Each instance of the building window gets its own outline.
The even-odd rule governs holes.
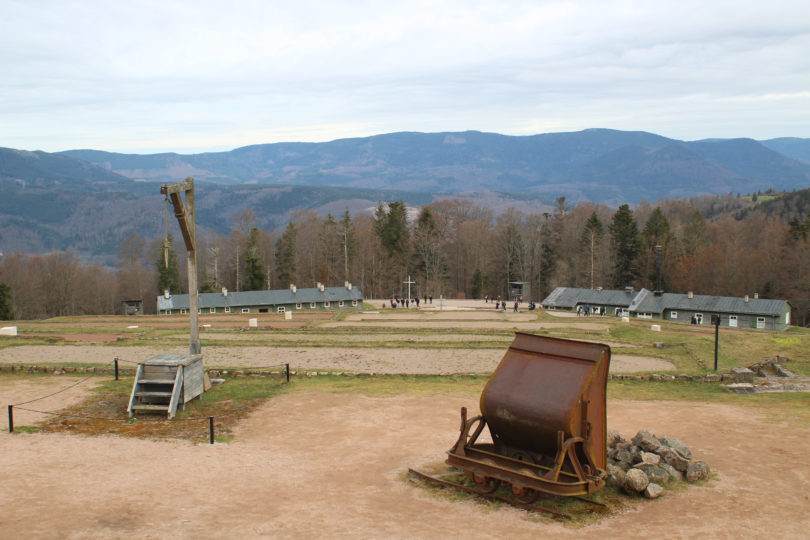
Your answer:
[[[670,318],[673,319],[677,319],[678,317],[678,312],[676,311],[671,311],[670,314]]]
[[[250,311],[250,309],[248,308],[242,308],[241,312],[244,313],[249,313]]]
[[[302,309],[302,305],[301,303],[297,303],[296,305],[296,309],[298,310]]]
[[[729,327],[737,327],[738,325],[738,317],[734,315],[730,315],[729,318],[729,324],[728,322]]]
[[[760,329],[764,329],[765,327],[765,318],[763,317],[757,317],[756,324],[756,328]]]
[[[209,307],[209,312],[212,313],[216,313],[216,309],[215,307],[211,307],[210,309]]]
[[[344,301],[339,301],[339,307],[344,307]]]
[[[198,314],[201,314],[202,312],[201,308],[198,308]]]
[[[352,306],[356,307],[358,305],[358,301],[356,300],[352,300]]]
[[[284,306],[280,306],[277,308],[277,312],[279,313],[283,313],[285,312],[285,308]]]
[[[186,314],[187,312],[187,310],[185,309],[181,309],[180,312],[180,314]]]
[[[224,312],[226,313],[230,313],[231,311],[231,310],[230,306],[226,306],[225,308],[224,306]]]
[[[317,307],[317,303],[315,302],[311,302],[310,304],[310,308],[313,309],[315,309]]]
[[[652,314],[650,313],[638,313],[637,316],[637,318],[651,319],[652,318]]]
[[[324,303],[324,307],[327,308],[331,307],[330,306],[330,302],[329,301],[325,301]]]
[[[260,313],[269,313],[269,309],[267,308],[259,308],[258,311]]]

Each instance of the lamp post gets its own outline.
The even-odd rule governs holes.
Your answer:
[[[719,340],[719,336],[720,314],[716,315],[712,315],[712,322],[715,326],[715,337],[714,360],[714,369],[716,373],[718,370],[718,358]]]

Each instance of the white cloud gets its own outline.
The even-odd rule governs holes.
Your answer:
[[[766,5],[721,1],[647,2],[620,1],[562,2],[457,1],[443,2],[233,2],[107,2],[88,0],[78,3],[0,0],[0,145],[51,150],[85,147],[124,151],[190,151],[289,140],[323,140],[401,130],[440,131],[471,129],[517,134],[602,127],[651,131],[680,138],[810,136],[810,59],[810,12],[803,2],[776,0]]]

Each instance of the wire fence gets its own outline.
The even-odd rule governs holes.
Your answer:
[[[53,416],[91,420],[126,423],[132,423],[131,417],[106,417],[49,411],[45,411],[23,407],[22,406],[52,397],[73,388],[95,376],[91,375],[65,387],[49,394],[14,404],[8,404],[8,424],[10,433],[14,433],[14,409],[35,413]],[[214,428],[214,419],[222,420],[237,416],[236,412],[225,415],[172,418],[172,422],[191,422],[207,420],[210,444],[214,444],[215,439]],[[114,365],[115,380],[119,380],[119,362],[139,365],[145,362],[123,360],[116,357],[111,363]],[[290,372],[289,363],[278,366],[271,366],[285,369],[286,382],[290,381]],[[179,439],[178,437],[164,437],[166,438]]]

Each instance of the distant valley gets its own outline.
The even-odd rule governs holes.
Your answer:
[[[477,132],[449,133],[399,133],[318,143],[282,143],[250,146],[219,153],[133,155],[81,149],[50,153],[0,148],[0,251],[40,252],[55,249],[75,249],[84,257],[105,259],[116,252],[121,239],[134,230],[148,239],[163,234],[163,200],[156,185],[193,176],[197,182],[198,222],[201,230],[227,234],[237,213],[249,207],[257,214],[260,227],[271,229],[283,226],[295,209],[312,209],[320,214],[368,211],[380,201],[402,200],[412,206],[420,206],[441,198],[464,197],[498,212],[510,206],[528,212],[548,211],[556,197],[565,196],[569,202],[593,201],[610,205],[707,194],[750,193],[765,189],[790,190],[810,187],[810,139],[783,138],[766,141],[743,139],[684,142],[649,133],[595,129],[572,133],[558,133],[519,137]]]

